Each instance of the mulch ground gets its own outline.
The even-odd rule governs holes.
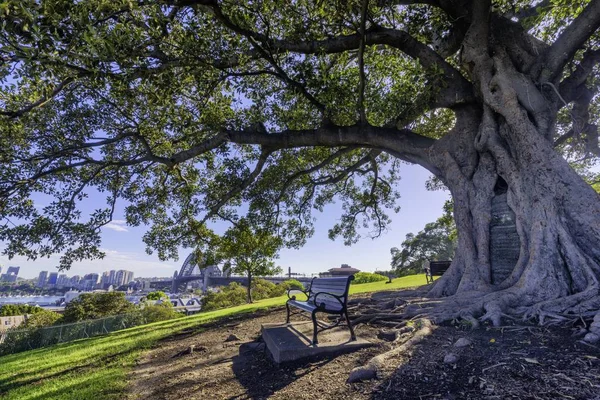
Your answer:
[[[440,326],[428,337],[414,347],[410,353],[392,360],[378,380],[351,384],[345,383],[352,368],[363,365],[372,357],[391,348],[392,344],[377,337],[381,327],[358,325],[357,335],[373,342],[376,346],[331,358],[312,359],[279,366],[271,361],[259,342],[261,324],[285,321],[285,311],[276,310],[235,317],[204,326],[199,330],[179,333],[160,342],[157,347],[145,353],[130,377],[129,399],[343,399],[565,399],[600,400],[600,348],[579,342],[570,329],[528,326],[486,327],[471,331],[462,326]],[[453,345],[460,337],[471,340],[470,346],[457,348]],[[454,363],[443,363],[447,353],[453,353],[459,359]],[[186,350],[193,345],[195,351],[190,355]],[[229,340],[231,335],[235,335],[240,340]]]

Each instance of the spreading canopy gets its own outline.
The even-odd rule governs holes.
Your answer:
[[[461,168],[471,162],[467,144],[474,140],[462,127],[464,116],[503,112],[493,93],[507,93],[505,81],[487,76],[494,69],[477,57],[492,57],[497,66],[512,64],[512,82],[521,82],[514,94],[541,136],[585,173],[599,154],[597,125],[600,1],[496,1],[492,9],[488,1],[447,0],[255,1],[202,0],[118,1],[19,0],[1,3],[0,66],[0,213],[4,219],[0,231],[6,254],[38,257],[62,252],[61,267],[83,258],[100,256],[100,228],[111,220],[116,204],[124,205],[128,224],[150,226],[143,241],[162,258],[175,257],[179,246],[209,246],[214,236],[211,223],[218,219],[236,223],[244,214],[252,222],[278,233],[288,246],[301,246],[312,231],[312,209],[320,210],[333,201],[342,202],[344,213],[329,233],[351,243],[364,231],[374,237],[382,233],[396,204],[400,161],[417,163],[450,185],[442,158],[452,150],[464,148],[464,158],[456,161]],[[85,205],[87,196],[106,199],[106,208],[89,210]],[[502,43],[502,52],[494,53],[493,43]],[[488,38],[483,48],[476,38]]]

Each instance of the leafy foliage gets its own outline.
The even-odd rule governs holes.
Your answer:
[[[414,162],[434,171],[430,158],[440,151],[432,145],[444,139],[456,122],[456,110],[468,104],[483,109],[473,94],[478,83],[462,62],[460,48],[471,21],[472,2],[447,1],[405,2],[371,1],[363,14],[361,1],[331,2],[299,0],[291,7],[281,0],[255,1],[46,1],[25,0],[0,2],[2,26],[0,76],[0,203],[0,237],[5,255],[34,259],[58,253],[63,269],[84,258],[101,258],[101,228],[112,220],[117,202],[124,205],[128,225],[149,227],[142,240],[162,259],[177,258],[179,247],[196,248],[208,254],[220,241],[212,223],[218,219],[235,227],[244,217],[280,238],[283,246],[300,248],[314,231],[314,214],[335,201],[344,207],[338,223],[330,228],[330,236],[351,245],[363,236],[376,237],[385,232],[391,213],[397,212],[400,161]],[[590,105],[580,114],[572,104],[578,97],[558,96],[563,102],[552,140],[558,150],[597,183],[599,102],[597,57],[598,33],[590,30],[587,40],[579,47],[560,76],[567,78],[584,65],[583,88]],[[520,0],[495,0],[490,21],[506,23],[510,29],[495,29],[499,43],[505,34],[524,32],[523,40],[511,40],[503,51],[516,50],[510,57],[519,59],[530,51],[541,61],[546,50],[592,2],[554,1],[535,4]],[[105,199],[104,207],[90,206],[90,199]],[[587,115],[584,123],[575,114]]]
[[[360,284],[384,281],[388,280],[388,277],[376,273],[364,272],[359,272],[355,274],[354,275],[355,279],[350,283],[353,284]]]
[[[245,274],[248,278],[249,283],[248,292],[248,303],[252,302],[252,296],[250,288],[253,287],[252,280],[252,276],[267,276],[276,274],[282,272],[281,268],[276,266],[272,260],[277,256],[278,251],[282,244],[281,238],[272,235],[268,230],[253,228],[247,219],[242,219],[239,223],[225,233],[219,247],[219,254],[227,261],[223,270],[239,274]]]
[[[240,305],[246,302],[247,298],[247,290],[241,284],[232,281],[228,286],[222,288],[217,292],[210,291],[204,294],[202,301],[202,311],[208,311]],[[263,279],[254,279],[252,282],[252,298],[255,300],[278,297],[283,295],[290,289],[305,289],[302,283],[293,279],[284,281],[278,284],[273,283]]]
[[[63,316],[64,323],[75,322],[90,319],[96,319],[108,316],[128,313],[134,311],[135,306],[125,298],[125,292],[116,292],[98,293],[83,293],[77,298],[67,304]]]
[[[162,291],[154,291],[147,294],[146,297],[147,300],[157,300],[168,299],[168,296]]]
[[[392,257],[391,265],[399,274],[406,275],[422,272],[422,263],[427,260],[450,260],[454,257],[457,241],[456,229],[452,215],[452,202],[447,202],[444,206],[445,214],[434,222],[426,224],[424,230],[416,234],[410,233],[406,235],[406,239],[402,244],[401,250],[395,247],[390,250]]]
[[[166,301],[159,304],[145,304],[140,308],[139,313],[142,319],[145,323],[149,323],[168,320],[182,317],[185,315],[176,311],[173,306],[171,302]]]
[[[15,316],[29,314],[35,314],[44,311],[44,309],[38,306],[33,306],[26,304],[7,304],[0,307],[0,316]]]
[[[22,328],[39,328],[58,324],[62,323],[63,319],[61,315],[55,312],[41,309],[43,310],[28,317]]]
[[[232,306],[244,304],[247,300],[247,295],[246,290],[243,286],[236,282],[231,282],[228,286],[224,287],[218,292],[214,292],[210,291],[206,293],[202,299],[202,305],[201,309],[205,311],[210,311],[218,309],[232,307]]]

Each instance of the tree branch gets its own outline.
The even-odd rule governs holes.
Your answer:
[[[239,194],[247,188],[254,182],[261,172],[268,158],[272,152],[271,150],[263,149],[254,170],[245,178],[241,182],[238,186],[234,188],[222,197],[219,200],[215,205],[211,206],[209,211],[202,221],[203,223],[218,213],[223,206],[230,200]]]
[[[366,20],[369,0],[363,0],[362,9],[361,11],[360,38],[358,57],[359,75],[359,83],[357,107],[358,110],[360,123],[363,124],[367,122],[364,102],[366,78],[365,73],[364,62],[365,40]]]
[[[544,82],[549,81],[554,81],[561,73],[565,65],[572,59],[576,52],[600,26],[600,0],[592,0],[570,25],[566,27],[562,33],[546,52],[539,65],[540,75],[540,81]]]
[[[55,97],[71,84],[76,79],[69,77],[58,84],[49,95],[42,97],[36,101],[25,106],[20,109],[12,111],[0,111],[0,115],[6,116],[10,119],[15,119],[20,117],[36,108],[42,107],[42,106]]]

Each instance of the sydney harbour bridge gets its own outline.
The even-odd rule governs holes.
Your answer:
[[[247,277],[243,276],[237,276],[224,274],[216,265],[199,265],[195,262],[196,258],[193,253],[186,258],[179,271],[175,271],[173,278],[169,280],[154,281],[150,284],[155,287],[166,288],[170,287],[171,293],[176,293],[185,289],[188,283],[194,281],[198,281],[202,282],[201,286],[204,291],[210,286],[225,286],[232,282],[237,282],[243,284],[247,284]],[[309,283],[312,277],[299,276],[290,272],[286,277],[274,277],[270,276],[264,277],[256,277],[276,283],[292,278],[304,283]]]

